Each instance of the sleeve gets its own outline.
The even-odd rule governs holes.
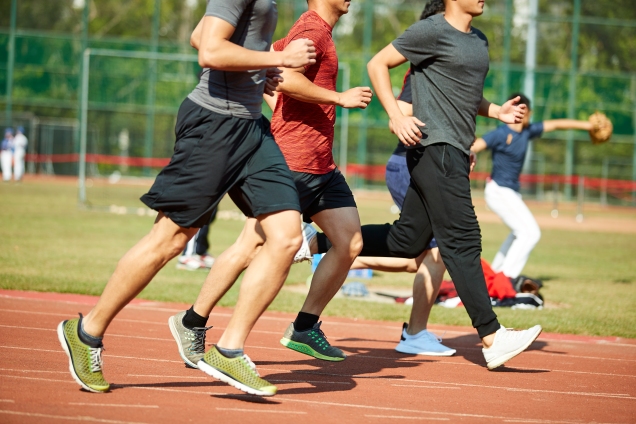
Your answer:
[[[492,131],[491,131],[484,135],[482,137],[486,143],[487,149],[491,150],[495,150],[505,141],[502,136],[503,132],[501,131],[501,127],[499,127]]]
[[[327,34],[318,27],[305,22],[305,23],[293,26],[286,38],[285,37],[286,42],[285,46],[295,40],[305,38],[313,41],[316,55],[316,63],[312,65],[313,64],[306,65],[304,69],[308,69],[312,66],[319,64],[326,51],[327,39]]]
[[[425,19],[417,22],[409,27],[405,32],[392,42],[393,47],[410,62],[414,65],[418,66],[426,60],[434,56],[436,50],[437,34],[436,36],[435,23],[430,19]]]
[[[544,126],[543,122],[537,122],[539,123],[534,123],[529,126],[528,129],[530,136],[531,139],[537,138],[541,136],[544,131]]]
[[[229,23],[233,26],[236,27],[243,13],[247,7],[253,0],[209,0],[206,7],[205,16],[213,16],[221,19]]]
[[[405,75],[403,84],[401,92],[397,99],[408,103],[412,104],[412,92],[411,83],[412,77],[410,68]]]
[[[278,52],[279,51],[283,51],[287,44],[286,38],[284,38],[274,42],[272,45],[274,50]]]

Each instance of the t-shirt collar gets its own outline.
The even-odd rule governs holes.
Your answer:
[[[306,13],[311,16],[317,18],[317,20],[324,25],[325,28],[329,30],[329,32],[332,32],[332,27],[316,12],[312,10],[310,10],[306,12]]]

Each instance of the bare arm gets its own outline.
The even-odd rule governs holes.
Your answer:
[[[201,37],[203,22],[204,18],[202,18],[197,25],[192,33],[190,38],[190,42],[191,46],[198,50],[199,50]]]
[[[289,44],[286,49],[280,52],[267,52],[250,50],[233,43],[229,40],[233,34],[235,29],[231,24],[224,20],[213,16],[205,16],[197,27],[201,26],[201,32],[198,43],[199,49],[199,63],[200,67],[228,71],[244,71],[274,67],[296,67],[308,64],[315,63],[315,49],[312,41],[305,39],[296,40]],[[196,27],[192,38],[195,38]]]
[[[478,110],[478,115],[491,118],[497,119],[505,123],[510,124],[521,123],[527,111],[527,106],[522,104],[517,104],[521,98],[517,97],[508,101],[501,106],[495,104],[490,102],[483,97]]]
[[[592,124],[587,121],[568,119],[558,119],[552,120],[543,121],[543,131],[548,132],[558,130],[576,129],[590,131],[592,128]]]
[[[474,142],[470,149],[473,153],[478,153],[486,149],[487,149],[487,145],[484,139],[482,138],[476,138]]]
[[[274,92],[273,95],[266,95],[265,93],[263,97],[266,103],[272,111],[274,111],[278,97],[278,92]]]
[[[415,117],[408,117],[403,114],[393,94],[390,78],[389,70],[406,62],[407,60],[403,55],[398,52],[392,44],[388,44],[385,48],[375,55],[367,65],[368,73],[376,94],[386,112],[389,117],[390,122],[390,126],[403,144],[408,145],[414,145],[418,143],[422,135],[419,127],[425,124]]]
[[[277,90],[295,99],[303,102],[316,104],[335,105],[347,108],[366,108],[372,97],[372,93],[370,87],[356,87],[341,93],[320,87],[312,82],[304,75],[305,71],[303,66],[298,68],[288,68],[283,70],[283,82],[279,84]]]

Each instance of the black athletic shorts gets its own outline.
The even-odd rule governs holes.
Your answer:
[[[179,109],[175,130],[176,140],[174,152],[169,164],[160,172],[149,192],[141,197],[141,201],[152,209],[162,212],[181,227],[201,227],[209,222],[212,212],[227,192],[245,215],[253,217],[283,210],[300,210],[297,191],[289,169],[279,148],[271,135],[269,121],[264,117],[253,120],[214,113],[186,98]]]
[[[352,193],[344,177],[337,168],[328,173],[320,175],[291,171],[295,184],[299,194],[301,209],[303,216],[303,220],[308,223],[312,222],[311,217],[316,214],[324,210],[341,208],[346,207],[357,207]]]

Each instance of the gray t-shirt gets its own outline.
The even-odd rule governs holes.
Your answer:
[[[217,113],[249,119],[257,119],[261,117],[262,98],[264,90],[266,70],[257,70],[238,72],[222,71],[205,68],[202,72],[199,83],[188,97],[197,104]],[[249,50],[260,51],[269,51],[273,34],[277,24],[277,9],[275,0],[209,0],[206,9],[205,15],[217,17],[231,24],[235,29],[230,41]]]
[[[442,14],[437,14],[411,25],[393,44],[397,51],[410,61],[412,66],[413,106],[415,116],[426,124],[422,129],[423,137],[420,142],[424,146],[440,143],[446,143],[454,146],[468,154],[475,137],[475,122],[479,106],[483,96],[484,81],[489,69],[488,40],[482,32],[474,28],[468,33],[461,32],[450,25]]]

